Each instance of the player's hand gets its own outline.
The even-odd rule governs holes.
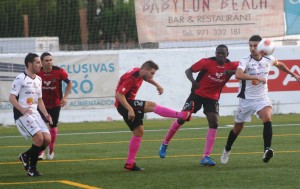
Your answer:
[[[128,119],[132,121],[133,122],[135,118],[135,114],[133,110],[134,109],[130,109],[129,111],[128,109]]]
[[[31,112],[30,108],[25,108],[20,112],[24,115],[28,115],[32,114],[32,110]]]
[[[67,100],[63,98],[61,101],[61,105],[60,103],[61,107],[63,107],[67,104]]]
[[[45,115],[45,119],[46,118],[52,126],[53,123],[52,118],[50,114]]]
[[[159,95],[163,94],[164,90],[161,86],[158,86],[157,89]]]
[[[258,79],[256,80],[258,80],[264,84],[266,83],[266,79],[263,77],[258,77]]]

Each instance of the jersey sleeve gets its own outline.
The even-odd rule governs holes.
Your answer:
[[[231,66],[233,67],[230,69],[235,70],[236,70],[239,65],[239,62],[232,62]]]
[[[194,71],[194,73],[197,72],[198,72],[202,70],[206,67],[207,62],[206,59],[202,59],[192,65],[191,68],[193,73]]]
[[[64,69],[60,69],[61,75],[61,79],[66,82],[66,80],[70,80],[68,78],[68,74]]]
[[[248,62],[246,58],[240,60],[237,68],[239,68],[243,70],[244,72],[247,66],[249,61]]]
[[[16,77],[12,84],[12,88],[11,89],[10,94],[14,94],[14,95],[18,96],[19,93],[22,87],[22,82],[23,80],[21,76],[20,75]]]
[[[267,57],[271,60],[272,64],[271,66],[277,66],[278,64],[278,60],[273,56],[271,55]]]
[[[42,98],[42,78],[38,76],[38,77],[40,84],[39,88],[37,89],[39,90],[38,94],[38,98]]]
[[[124,95],[129,91],[130,91],[130,90],[134,84],[134,79],[130,78],[126,79],[125,81],[123,81],[121,85],[120,84],[116,91],[117,92],[118,92]]]

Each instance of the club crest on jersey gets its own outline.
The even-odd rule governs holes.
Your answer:
[[[217,73],[215,74],[217,78],[219,78],[223,76],[225,74],[223,73]]]
[[[49,86],[51,83],[51,81],[44,81],[43,83],[47,86]]]

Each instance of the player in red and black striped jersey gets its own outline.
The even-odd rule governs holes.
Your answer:
[[[192,89],[190,94],[186,102],[194,101],[195,105],[194,114],[198,111],[203,107],[204,111],[203,111],[207,118],[209,127],[206,138],[206,143],[204,153],[202,158],[199,163],[202,165],[207,165],[212,166],[216,164],[210,157],[215,142],[218,125],[219,109],[219,105],[218,100],[219,100],[222,89],[226,83],[235,72],[238,65],[238,63],[231,62],[227,57],[229,53],[226,45],[218,45],[215,53],[215,57],[204,58],[195,63],[189,68],[185,71],[187,78],[191,81],[192,85]],[[184,123],[185,121],[181,119],[178,119],[173,122],[160,148],[159,155],[162,159],[166,156],[166,152],[168,145],[170,141],[177,131]],[[198,71],[199,73],[195,81],[193,77],[193,73],[197,73]],[[184,110],[186,105],[185,105],[183,109]]]
[[[67,97],[70,92],[72,87],[72,83],[68,76],[67,72],[63,69],[57,66],[54,66],[52,62],[53,58],[51,54],[46,52],[41,55],[42,68],[38,74],[42,79],[42,88],[43,100],[46,108],[48,112],[52,117],[53,121],[53,124],[49,124],[50,128],[51,140],[50,144],[49,144],[48,159],[54,159],[54,147],[58,130],[57,126],[59,118],[61,107],[65,106],[67,102]],[[64,96],[63,94],[62,85],[62,80],[67,84]],[[45,159],[44,151],[40,153],[39,159]]]
[[[193,102],[189,103],[187,109],[183,111],[179,112],[170,109],[159,105],[153,102],[140,100],[135,99],[137,93],[144,80],[147,81],[156,87],[160,96],[163,92],[163,89],[157,82],[153,80],[154,75],[159,68],[157,64],[152,61],[147,61],[139,68],[133,68],[123,75],[122,75],[120,79],[117,87],[115,96],[116,98],[115,105],[118,111],[132,132],[133,134],[129,145],[128,156],[127,160],[124,167],[125,169],[133,171],[139,171],[144,170],[136,165],[135,158],[140,146],[144,131],[143,122],[144,113],[153,112],[163,117],[178,118],[182,120],[189,121],[191,118],[191,113],[193,110]]]

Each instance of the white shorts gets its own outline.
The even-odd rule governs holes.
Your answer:
[[[236,113],[235,118],[235,122],[239,123],[244,122],[250,122],[251,120],[251,116],[254,114],[258,114],[256,113],[265,107],[269,106],[272,107],[272,104],[269,98],[267,97],[263,97],[265,98],[253,99],[244,99],[240,98],[239,100],[239,104]]]
[[[25,115],[16,120],[16,124],[18,129],[22,136],[26,138],[26,139],[31,138],[39,131],[44,132],[50,134],[49,130],[46,124],[42,118],[39,113],[32,113],[34,114],[26,115]]]

